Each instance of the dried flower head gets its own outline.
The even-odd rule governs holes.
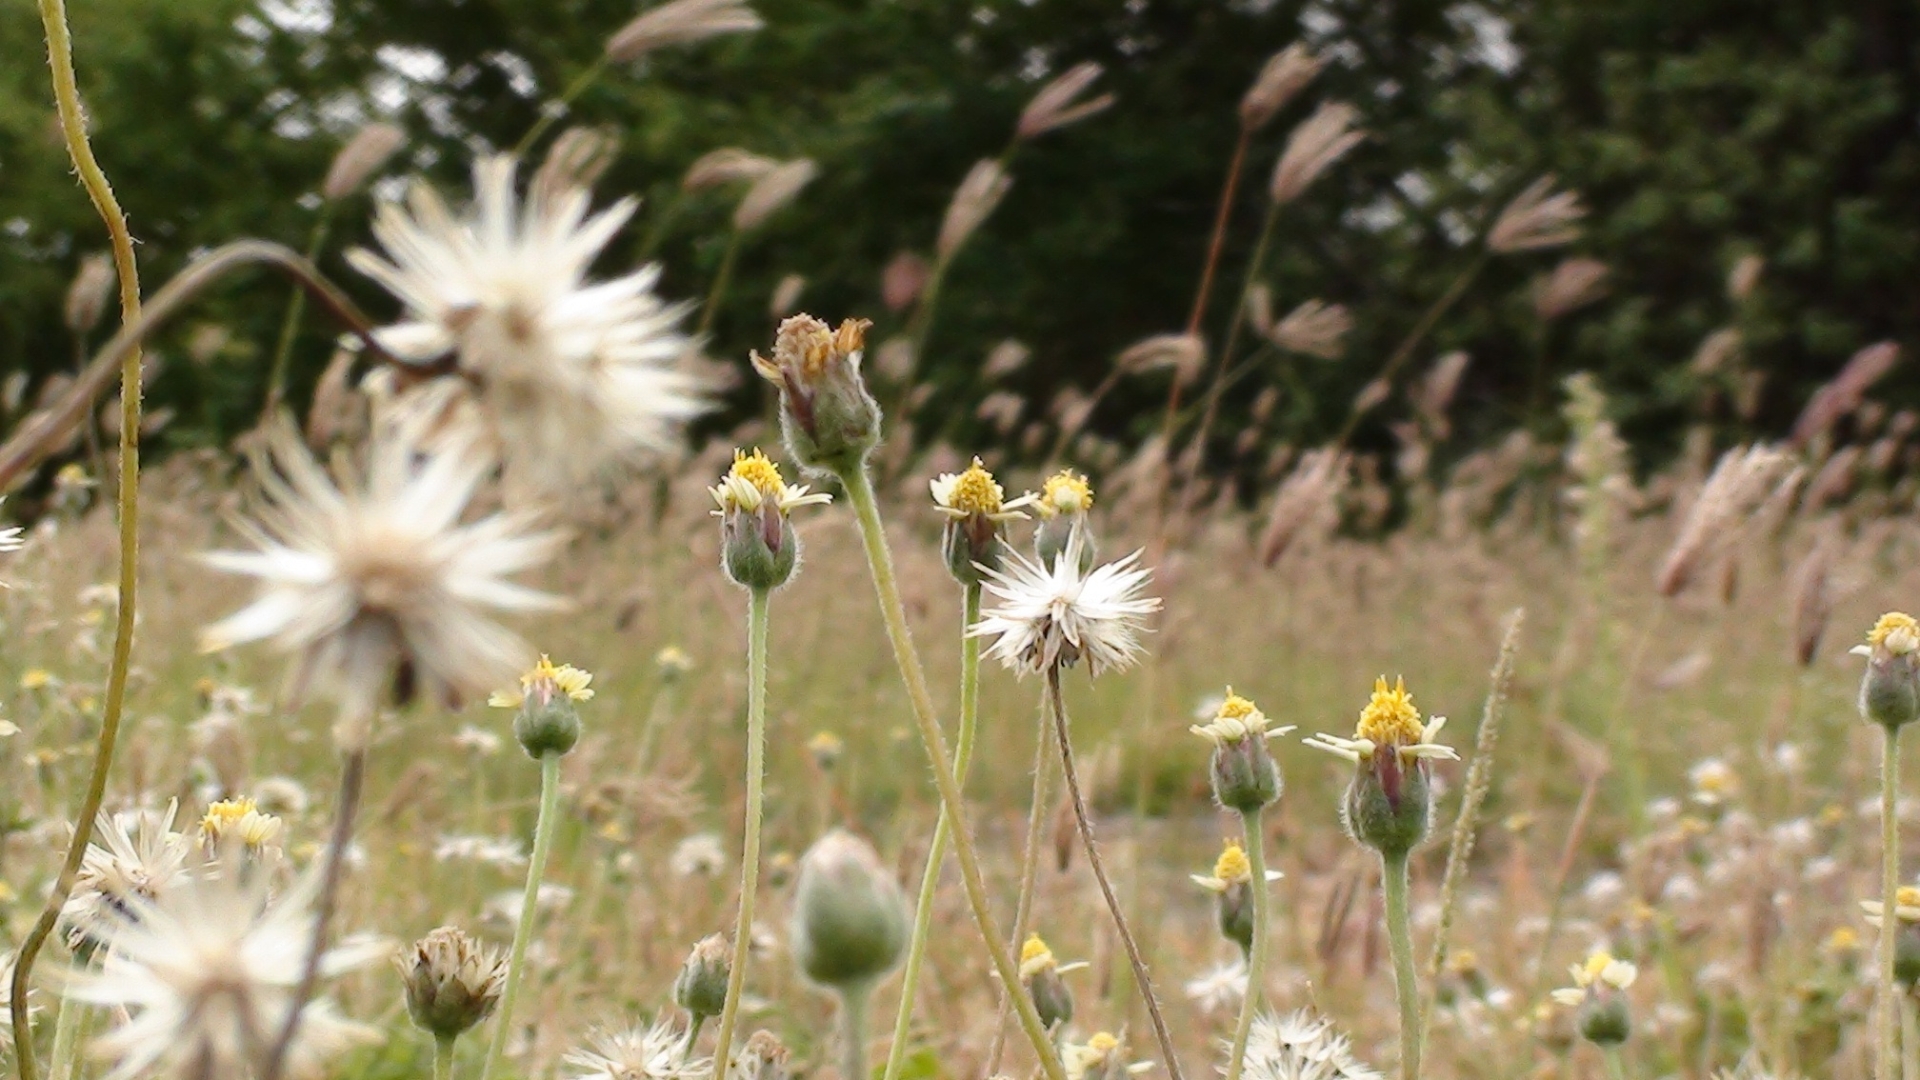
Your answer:
[[[1526,188],[1504,208],[1487,237],[1487,249],[1497,253],[1513,253],[1561,246],[1579,237],[1578,221],[1587,214],[1576,192],[1553,192],[1555,178],[1550,175],[1540,178]]]
[[[805,313],[784,320],[777,331],[771,360],[751,352],[751,362],[757,373],[780,389],[783,431],[791,453],[804,467],[844,475],[861,466],[880,438],[880,410],[860,374],[869,320],[848,318],[836,329]]]
[[[1016,139],[1030,139],[1050,131],[1072,124],[1106,109],[1114,103],[1115,97],[1110,93],[1084,100],[1079,98],[1103,72],[1101,64],[1089,61],[1080,63],[1052,80],[1033,97],[1023,111],[1016,128]]]
[[[1544,321],[1552,321],[1603,298],[1608,292],[1607,279],[1611,271],[1606,264],[1592,258],[1576,257],[1561,262],[1551,273],[1536,284],[1534,292],[1534,306],[1537,317]]]
[[[780,166],[779,160],[734,147],[725,147],[705,153],[690,166],[682,181],[683,191],[694,192],[743,181],[756,181]]]
[[[752,231],[791,202],[818,175],[819,169],[815,162],[805,158],[781,163],[756,180],[736,208],[732,219],[734,227],[741,231]]]
[[[514,192],[515,159],[494,155],[474,164],[475,204],[465,218],[456,218],[431,187],[415,184],[408,211],[383,203],[372,228],[391,262],[359,248],[348,253],[349,262],[400,298],[410,318],[376,332],[383,347],[404,360],[426,362],[454,353],[459,371],[476,388],[480,410],[506,466],[510,490],[564,493],[607,465],[671,447],[680,424],[707,409],[697,380],[674,367],[693,343],[677,328],[688,307],[663,303],[653,292],[661,271],[657,264],[608,282],[589,282],[590,265],[638,205],[629,198],[589,218],[590,194],[583,188],[534,192],[522,207]]]
[[[332,161],[321,188],[323,198],[330,202],[344,198],[358,190],[405,145],[406,135],[402,129],[390,123],[376,122],[364,126],[340,149]]]
[[[1130,666],[1141,650],[1138,639],[1145,617],[1160,609],[1161,600],[1143,594],[1151,572],[1138,566],[1140,551],[1089,571],[1082,564],[1081,551],[1086,541],[1084,530],[1074,529],[1060,557],[1045,565],[1012,552],[1007,570],[988,572],[984,588],[1001,602],[968,630],[969,636],[992,638],[987,653],[1022,673],[1041,673],[1086,659],[1091,674]]]
[[[586,1046],[568,1053],[562,1063],[572,1069],[568,1080],[694,1080],[712,1075],[713,1065],[709,1059],[693,1059],[686,1039],[673,1026],[670,1020],[664,1019],[647,1028],[635,1027],[602,1031],[590,1037]]]
[[[1359,1062],[1352,1056],[1350,1040],[1335,1027],[1332,1021],[1304,1009],[1282,1018],[1264,1012],[1255,1017],[1247,1043],[1244,1073],[1248,1080],[1380,1080],[1379,1073]]]
[[[464,1033],[491,1015],[503,994],[506,972],[504,958],[455,927],[443,926],[433,930],[393,960],[402,977],[405,1002],[414,1023],[438,1038],[449,1039]]]
[[[375,442],[364,482],[341,490],[317,464],[291,428],[281,425],[272,430],[254,471],[263,496],[253,520],[240,526],[255,550],[211,552],[202,557],[213,568],[260,579],[261,591],[255,602],[203,631],[202,646],[210,651],[267,638],[296,657],[291,694],[296,702],[317,688],[340,701],[343,725],[336,734],[350,745],[363,738],[383,690],[391,686],[403,704],[417,688],[449,706],[487,692],[524,661],[525,644],[489,618],[489,611],[522,612],[560,608],[560,600],[509,581],[510,576],[548,561],[564,541],[558,533],[529,533],[527,518],[499,513],[466,525],[458,521],[489,466],[479,454],[441,453],[423,458],[402,439]]]
[[[764,27],[764,21],[742,0],[672,0],[634,18],[607,40],[604,53],[610,61],[617,63],[631,62],[661,48],[694,43],[720,35],[754,31]]]
[[[96,251],[84,257],[67,291],[63,308],[65,325],[73,334],[86,335],[98,325],[117,281],[116,273],[110,255]]]
[[[173,829],[179,804],[170,801],[165,811],[138,810],[98,815],[93,840],[86,849],[73,892],[61,912],[70,944],[98,944],[137,899],[151,902],[165,894],[174,883],[185,876],[193,847],[190,837]]]
[[[1323,104],[1292,132],[1270,182],[1269,193],[1274,203],[1284,205],[1299,197],[1321,175],[1367,136],[1365,132],[1352,129],[1359,114],[1351,105],[1331,101]]]
[[[1268,59],[1239,105],[1239,115],[1243,131],[1252,132],[1263,127],[1296,95],[1318,75],[1325,62],[1303,44],[1295,43]]]
[[[993,212],[1011,187],[1012,180],[1000,163],[992,158],[976,162],[955,192],[945,214],[936,245],[936,252],[941,261],[949,261],[971,235]]]
[[[1344,351],[1344,339],[1353,327],[1353,318],[1344,306],[1313,299],[1305,302],[1270,327],[1268,337],[1280,348],[1293,352],[1325,359],[1335,359]]]

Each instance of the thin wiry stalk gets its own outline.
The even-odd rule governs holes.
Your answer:
[[[898,1012],[883,1076],[885,1080],[898,1080],[905,1061],[908,1037],[919,976],[932,919],[933,904],[952,824],[943,810],[940,815],[924,869],[910,944],[904,969]],[[958,782],[964,786],[969,769],[977,726],[977,706],[981,639],[966,633],[981,618],[982,586],[976,583],[964,587],[961,645],[960,715],[955,762]]]
[[[512,152],[515,157],[523,157],[546,131],[563,115],[574,100],[594,83],[606,69],[608,59],[603,54],[587,69],[566,87],[559,98],[542,106],[539,117],[516,144]]]
[[[1275,202],[1269,205],[1258,240],[1249,260],[1238,300],[1229,315],[1225,341],[1216,359],[1212,378],[1203,399],[1201,417],[1190,445],[1195,451],[1180,483],[1177,507],[1183,510],[1204,457],[1206,441],[1210,434],[1226,384],[1233,353],[1238,344],[1240,328],[1246,317],[1247,304],[1275,232],[1282,204]]]
[[[526,967],[525,959],[538,907],[538,892],[557,826],[560,765],[562,754],[547,751],[540,758],[541,792],[533,846],[518,919],[510,953],[505,985],[487,1054],[480,1074],[481,1080],[489,1080],[504,1053]]]
[[[1003,942],[989,906],[965,807],[935,714],[924,671],[913,643],[871,481],[864,464],[840,475],[848,500],[855,509],[865,553],[890,643],[914,713],[921,740],[930,759],[943,811],[950,815],[955,852],[967,898],[988,956],[1005,987],[1018,987],[1018,966]],[[1047,1080],[1066,1080],[1065,1069],[1031,1001],[1024,994],[1012,993],[1012,999],[1023,1030],[1032,1045]]]
[[[743,239],[743,231],[736,227],[731,229],[723,258],[703,308],[695,337],[704,338],[711,330],[717,316],[718,307],[724,299]]]
[[[1033,779],[1013,933],[1010,948],[1017,950],[1025,940],[1033,925],[1039,858],[1044,832],[1051,764],[1050,735],[1043,721],[1036,729],[1035,749],[1032,769]],[[988,1057],[987,1076],[998,1076],[1005,1043],[1005,1025],[1012,989],[1003,986],[998,1015]]]
[[[118,501],[119,525],[118,611],[101,724],[89,780],[64,862],[40,917],[18,949],[11,985],[11,1022],[20,1080],[35,1080],[37,1061],[31,1043],[28,994],[32,969],[71,891],[91,838],[116,747],[124,705],[136,611],[139,516],[138,512],[139,440],[142,413],[141,354],[136,345],[122,358]],[[38,8],[46,37],[58,118],[67,149],[84,187],[109,233],[122,310],[123,332],[141,317],[141,298],[133,239],[109,181],[92,153],[73,63],[72,46],[63,0],[39,0]]]
[[[332,921],[337,908],[339,889],[344,876],[346,850],[350,846],[361,800],[367,757],[366,744],[362,742],[343,751],[340,786],[336,800],[332,832],[325,858],[312,932],[302,972],[260,1073],[263,1080],[278,1080],[304,1011],[317,986]]]
[[[1898,727],[1888,726],[1884,729],[1881,781],[1882,906],[1879,951],[1877,1030],[1877,1076],[1883,1080],[1895,1077],[1898,1064],[1896,1010],[1900,1007],[1895,979],[1896,943],[1899,930],[1897,907],[1899,872],[1899,828],[1897,812],[1897,794],[1899,774]]]
[[[1215,220],[1193,307],[1186,328],[1187,335],[1197,334],[1204,318],[1215,274],[1224,244],[1224,238],[1252,133],[1251,128],[1242,124],[1229,164],[1223,190],[1217,207]],[[1178,383],[1170,393],[1170,412],[1178,408]]]
[[[1442,883],[1440,917],[1428,965],[1428,975],[1437,993],[1438,978],[1447,957],[1448,941],[1457,907],[1458,896],[1476,840],[1480,811],[1490,790],[1494,755],[1499,726],[1510,687],[1525,609],[1516,609],[1510,617],[1490,679],[1490,686],[1476,738],[1474,757],[1468,769],[1462,804],[1451,834],[1448,857]],[[1423,1007],[1420,1030],[1426,1031],[1434,1003],[1430,993]]]
[[[1383,365],[1373,381],[1382,382],[1390,380],[1411,357],[1416,349],[1442,317],[1464,294],[1488,261],[1488,257],[1483,250],[1454,280],[1436,301],[1427,309]],[[1362,418],[1362,413],[1352,410],[1335,441],[1336,446],[1345,446]]]
[[[740,894],[731,967],[717,1035],[715,1061],[723,1073],[731,1057],[731,1047],[751,951],[752,927],[760,854],[760,837],[764,780],[766,667],[770,590],[749,589],[747,801],[745,815]]]
[[[1144,1002],[1152,1028],[1171,1080],[1182,1080],[1183,1076],[1170,1032],[1164,1018],[1150,973],[1108,877],[1093,834],[1091,820],[1078,779],[1072,748],[1068,721],[1060,688],[1059,667],[1056,663],[1047,669],[1047,690],[1063,773],[1083,848],[1116,930],[1127,954],[1134,978]]]
[[[1265,971],[1269,949],[1268,942],[1269,901],[1264,856],[1264,835],[1261,825],[1261,811],[1257,809],[1242,813],[1243,837],[1251,872],[1253,911],[1253,936],[1248,961],[1246,990],[1230,1050],[1225,1080],[1240,1080],[1253,1019],[1262,1004]]]
[[[272,362],[268,389],[260,422],[265,423],[280,406],[284,398],[291,357],[305,305],[306,292],[296,286],[289,295]],[[328,199],[322,205],[311,232],[305,258],[310,264],[316,260],[327,235],[334,203]]]
[[[1408,853],[1389,854],[1382,852],[1382,869],[1386,928],[1394,971],[1398,1006],[1401,1053],[1400,1069],[1402,1080],[1418,1080],[1421,1050],[1420,1001],[1413,957],[1408,899]]]

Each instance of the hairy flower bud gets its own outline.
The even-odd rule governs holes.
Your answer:
[[[816,842],[805,855],[800,866],[791,933],[792,949],[802,971],[812,981],[844,993],[862,989],[890,971],[901,958],[907,935],[907,908],[900,890],[868,843],[837,829]]]
[[[494,1011],[502,993],[507,968],[501,957],[456,928],[443,926],[428,933],[394,961],[402,975],[406,1007],[414,1023],[441,1040],[452,1040],[488,1017]]]
[[[1027,992],[1044,1027],[1051,1031],[1061,1029],[1073,1019],[1076,1001],[1070,988],[1062,977],[1064,973],[1086,965],[1077,963],[1060,966],[1042,938],[1037,934],[1031,934],[1021,948],[1019,974],[1022,985]]]
[[[1211,875],[1192,875],[1192,881],[1215,894],[1217,925],[1223,937],[1237,945],[1245,955],[1250,955],[1254,936],[1253,889],[1282,877],[1278,871],[1266,871],[1266,881],[1255,884],[1251,863],[1245,851],[1237,842],[1227,842],[1217,860]]]
[[[1583,1038],[1599,1046],[1606,1047],[1616,1046],[1626,1041],[1631,1033],[1630,1011],[1625,996],[1617,992],[1602,992],[1589,995],[1576,1014],[1576,1027]]]
[[[514,735],[529,756],[537,760],[549,754],[564,755],[572,749],[580,736],[581,724],[575,703],[591,699],[595,693],[590,687],[592,674],[569,665],[555,665],[544,654],[537,665],[521,678],[520,692],[497,692],[489,698],[490,705],[501,708],[515,708]]]
[[[848,319],[835,329],[803,313],[784,320],[777,333],[771,360],[753,352],[751,359],[757,373],[780,388],[783,429],[791,455],[806,467],[845,476],[860,467],[880,439],[881,412],[860,374],[868,320]]]
[[[737,450],[730,472],[709,492],[720,508],[712,512],[722,520],[722,566],[734,582],[755,591],[773,590],[790,580],[799,562],[799,541],[788,515],[794,507],[828,502],[832,497],[823,493],[809,494],[806,486],[788,487],[775,464],[757,449],[750,455]]]
[[[673,984],[672,993],[675,1004],[689,1013],[697,1026],[705,1018],[720,1015],[724,1007],[731,966],[730,948],[723,935],[713,934],[700,940],[688,955]]]
[[[1194,726],[1191,730],[1214,744],[1209,769],[1214,796],[1222,806],[1245,814],[1254,812],[1278,800],[1282,785],[1280,773],[1266,745],[1268,739],[1292,731],[1293,727],[1269,728],[1267,719],[1251,700],[1235,695],[1230,687],[1215,716],[1208,724]]]
[[[937,511],[945,518],[941,545],[949,573],[963,586],[980,585],[985,571],[999,571],[1003,565],[1006,547],[1002,533],[1006,523],[1027,518],[1020,508],[1031,504],[1035,497],[1031,495],[1007,502],[1002,488],[976,457],[969,468],[960,474],[944,474],[929,483]]]
[[[1920,718],[1920,624],[1904,613],[1890,612],[1881,617],[1868,635],[1868,644],[1852,649],[1855,654],[1865,656],[1868,662],[1859,693],[1859,708],[1864,719],[1892,730]]]
[[[1308,739],[1306,744],[1346,757],[1356,768],[1343,802],[1343,819],[1353,839],[1390,857],[1404,855],[1424,840],[1429,830],[1433,798],[1430,759],[1456,759],[1457,753],[1432,739],[1445,724],[1444,716],[1423,722],[1402,681],[1389,688],[1383,676],[1377,680],[1369,702],[1361,714],[1353,739],[1321,734]]]

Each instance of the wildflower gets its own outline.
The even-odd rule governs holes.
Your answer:
[[[417,686],[449,707],[498,685],[501,675],[518,667],[526,646],[485,616],[488,609],[518,612],[560,608],[562,601],[505,579],[548,560],[564,542],[558,533],[526,533],[527,518],[501,513],[464,526],[456,521],[489,469],[484,459],[451,451],[420,458],[405,440],[375,441],[364,485],[337,488],[288,426],[276,426],[258,470],[265,500],[243,532],[256,550],[211,552],[203,559],[216,569],[260,578],[263,589],[255,602],[203,631],[202,644],[208,652],[267,638],[296,657],[291,693],[296,703],[317,686],[340,700],[342,722],[335,732],[344,745],[363,744],[382,687],[390,685],[403,705]]]
[[[1697,804],[1707,807],[1716,807],[1736,796],[1739,790],[1739,779],[1730,766],[1719,758],[1709,758],[1698,763],[1689,770],[1688,776],[1692,789],[1691,799]]]
[[[97,815],[95,830],[75,880],[75,889],[62,910],[68,941],[78,948],[96,945],[137,900],[152,902],[164,895],[175,882],[185,878],[192,847],[189,838],[173,829],[179,804],[173,800],[163,812],[139,810]]]
[[[212,803],[201,820],[200,832],[209,849],[215,851],[230,843],[237,844],[247,852],[256,854],[276,846],[284,827],[280,818],[260,811],[252,798],[235,798]]]
[[[1500,213],[1487,237],[1487,247],[1495,253],[1510,253],[1563,246],[1579,236],[1578,221],[1587,214],[1575,192],[1553,193],[1554,177],[1544,176],[1535,181],[1511,201]]]
[[[1296,43],[1268,59],[1240,103],[1239,114],[1243,131],[1252,132],[1264,127],[1294,96],[1317,76],[1324,64],[1323,60],[1302,44]]]
[[[758,227],[780,209],[789,204],[819,173],[818,165],[810,159],[796,159],[779,165],[756,180],[736,208],[732,221],[735,228],[744,232]]]
[[[1152,1068],[1152,1062],[1127,1063],[1127,1047],[1122,1039],[1107,1032],[1097,1032],[1083,1044],[1066,1043],[1062,1046],[1061,1054],[1069,1080],[1118,1080],[1147,1071]]]
[[[439,1039],[451,1040],[485,1020],[499,1004],[507,972],[503,958],[455,927],[443,926],[428,933],[394,961],[402,977],[406,1006],[414,1023]]]
[[[23,672],[18,683],[21,690],[31,692],[41,690],[50,686],[55,681],[52,673],[43,668],[35,667]]]
[[[801,860],[790,937],[792,950],[802,972],[814,982],[844,993],[856,993],[893,968],[903,954],[907,937],[907,907],[897,884],[883,867],[870,845],[846,832],[835,829],[815,843]]]
[[[1091,568],[1096,546],[1088,522],[1088,516],[1094,502],[1094,493],[1085,475],[1063,469],[1047,479],[1032,504],[1041,519],[1035,535],[1036,550],[1042,562],[1051,566],[1065,549],[1074,533],[1082,534],[1080,571],[1084,573]]]
[[[388,162],[406,143],[404,130],[390,123],[376,122],[363,126],[335,155],[321,187],[322,198],[330,202],[344,198],[356,191]]]
[[[690,655],[683,649],[676,645],[669,645],[664,647],[655,654],[654,664],[663,681],[671,683],[683,678],[693,670],[694,664]]]
[[[1920,978],[1920,888],[1902,886],[1897,890],[1895,900],[1895,928],[1891,936],[1894,952],[1895,981],[1901,985],[1911,989]],[[1884,929],[1884,905],[1878,900],[1861,901],[1861,907],[1870,926]]]
[[[1140,652],[1138,637],[1144,617],[1160,609],[1160,599],[1142,594],[1151,572],[1139,567],[1140,551],[1088,572],[1083,566],[1084,532],[1075,529],[1060,557],[1049,568],[1013,552],[1006,571],[986,571],[985,589],[1003,602],[966,631],[971,636],[994,638],[987,651],[1008,667],[1027,673],[1042,673],[1057,666],[1070,666],[1085,658],[1093,675],[1130,665]]]
[[[763,20],[742,0],[673,0],[638,15],[608,39],[604,48],[607,58],[614,63],[632,62],[660,48],[693,43],[724,34],[756,31],[765,25]]]
[[[1366,137],[1366,132],[1351,129],[1359,114],[1355,108],[1345,103],[1330,102],[1323,104],[1292,132],[1270,182],[1269,194],[1275,204],[1285,204],[1299,197],[1323,173]]]
[[[783,430],[792,456],[807,468],[843,474],[862,465],[879,438],[881,418],[879,408],[866,387],[860,372],[868,320],[847,319],[835,330],[809,315],[801,314],[783,320],[777,332],[771,360],[752,352],[751,361],[757,373],[780,388]]]
[[[807,749],[816,767],[823,772],[829,772],[836,766],[844,750],[844,741],[832,732],[819,731],[807,741]]]
[[[408,308],[409,319],[376,332],[382,346],[406,361],[429,361],[453,352],[461,375],[478,387],[478,404],[505,459],[510,488],[562,492],[612,461],[667,448],[679,424],[707,409],[695,380],[671,367],[692,345],[677,326],[688,308],[664,303],[653,292],[661,271],[657,264],[608,282],[588,282],[590,264],[636,209],[631,198],[589,218],[590,193],[579,187],[534,192],[523,207],[514,194],[515,159],[494,155],[474,166],[475,205],[464,219],[456,218],[429,186],[415,184],[407,212],[392,204],[381,205],[373,228],[388,260],[360,248],[349,252],[349,262],[394,294]]]
[[[692,1058],[689,1047],[669,1020],[662,1020],[645,1029],[639,1027],[603,1031],[591,1037],[587,1047],[567,1053],[562,1063],[573,1068],[568,1080],[684,1080],[712,1075],[711,1060]]]
[[[574,703],[591,700],[595,693],[589,686],[593,677],[591,673],[566,664],[555,666],[544,653],[537,664],[520,678],[521,689],[518,695],[510,691],[496,691],[488,700],[493,707],[517,708],[514,724],[516,738],[529,755],[537,759],[549,753],[564,754],[571,750],[580,735],[580,718]]]
[[[1266,746],[1266,740],[1294,731],[1293,725],[1269,728],[1267,717],[1248,699],[1237,695],[1229,688],[1209,723],[1191,726],[1191,732],[1208,740],[1214,747],[1210,762],[1210,774],[1214,796],[1222,806],[1245,813],[1250,813],[1278,800],[1281,788],[1281,776]]]
[[[1239,946],[1244,954],[1250,953],[1254,934],[1252,866],[1244,849],[1237,842],[1227,841],[1210,876],[1191,875],[1192,881],[1217,896],[1217,923],[1223,937]],[[1267,883],[1284,877],[1279,871],[1268,870],[1264,875]]]
[[[1903,612],[1890,612],[1881,616],[1869,633],[1866,645],[1855,646],[1850,652],[1867,658],[1868,665],[1862,681],[1858,702],[1863,717],[1892,731],[1920,717],[1920,645],[1920,623]]]
[[[799,560],[799,540],[788,518],[791,511],[799,506],[829,503],[832,497],[825,493],[809,493],[806,485],[788,487],[775,464],[757,449],[750,456],[737,450],[729,473],[709,491],[720,509],[711,512],[722,520],[722,565],[732,580],[747,588],[761,590],[776,588],[790,579]]]
[[[713,833],[697,833],[684,838],[675,847],[669,858],[669,868],[677,876],[685,878],[697,875],[710,876],[717,874],[725,867],[726,857],[719,838]]]
[[[1109,93],[1085,100],[1076,100],[1102,74],[1101,64],[1089,61],[1078,64],[1052,80],[1033,97],[1023,111],[1016,128],[1015,139],[1025,140],[1071,124],[1107,109],[1115,102],[1115,96]]]
[[[61,990],[66,996],[95,1005],[128,1009],[133,1017],[96,1041],[96,1051],[117,1061],[108,1080],[160,1074],[181,1078],[248,1075],[256,1071],[264,1034],[279,1031],[306,961],[319,878],[310,874],[285,894],[269,899],[265,874],[244,874],[230,868],[180,883],[153,901],[136,896],[127,903],[125,916],[106,929],[102,965],[75,973]],[[312,1077],[328,1071],[346,1048],[378,1038],[376,1030],[343,1019],[328,1000],[307,1002],[285,1060],[287,1076]],[[329,978],[366,965],[388,949],[382,942],[361,938],[344,942],[321,957],[320,974]]]
[[[1032,933],[1022,947],[1019,960],[1019,980],[1028,994],[1043,1025],[1050,1030],[1059,1030],[1072,1021],[1075,1009],[1074,995],[1061,976],[1066,973],[1087,967],[1087,963],[1079,962],[1061,965],[1038,933]]]
[[[993,159],[982,159],[973,166],[953,195],[946,212],[936,242],[936,254],[941,261],[950,260],[971,235],[993,212],[1010,189],[1012,181],[1001,164]]]
[[[1583,1038],[1603,1047],[1617,1046],[1629,1037],[1631,1024],[1624,992],[1635,980],[1638,970],[1633,964],[1615,959],[1604,952],[1595,952],[1583,963],[1570,967],[1575,986],[1552,990],[1551,999],[1560,1005],[1577,1008],[1576,1024]]]
[[[1185,994],[1202,1013],[1224,1012],[1238,1008],[1245,996],[1249,983],[1247,962],[1243,957],[1237,956],[1230,960],[1207,969],[1182,985]]]
[[[1400,679],[1390,690],[1383,676],[1377,678],[1370,700],[1361,713],[1353,739],[1324,734],[1309,737],[1305,744],[1342,756],[1358,766],[1344,802],[1344,821],[1355,839],[1386,854],[1405,854],[1426,836],[1431,809],[1430,759],[1458,759],[1454,749],[1432,741],[1446,722],[1442,716],[1424,722]]]
[[[1354,1059],[1349,1038],[1338,1031],[1332,1021],[1303,1009],[1282,1018],[1264,1012],[1255,1017],[1248,1039],[1244,1071],[1249,1080],[1379,1080],[1380,1074]]]
[[[936,510],[946,519],[942,544],[949,573],[964,586],[979,585],[983,570],[1000,570],[1005,556],[1003,525],[1028,518],[1021,508],[1033,503],[1035,496],[1027,495],[1011,501],[1005,500],[1003,488],[977,458],[960,474],[944,473],[929,483]]]
[[[731,967],[731,950],[725,938],[719,934],[712,934],[698,941],[684,962],[673,984],[672,993],[674,1002],[689,1014],[696,1029],[706,1018],[719,1015],[724,1007]]]

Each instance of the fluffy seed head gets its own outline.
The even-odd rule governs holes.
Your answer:
[[[1553,192],[1554,176],[1544,176],[1535,181],[1511,201],[1498,217],[1486,240],[1488,250],[1502,254],[1558,247],[1570,242],[1579,236],[1578,222],[1587,214],[1576,192]]]
[[[719,35],[756,31],[765,23],[743,0],[673,0],[634,18],[608,39],[605,48],[607,58],[616,63],[632,62],[657,49],[698,42]]]
[[[1366,137],[1365,132],[1352,129],[1359,112],[1345,103],[1329,102],[1322,105],[1293,131],[1270,182],[1269,193],[1274,203],[1284,205],[1299,197],[1316,179]]]
[[[733,214],[733,226],[740,231],[749,231],[756,228],[795,199],[799,194],[818,174],[819,168],[811,159],[800,159],[780,164],[755,180]]]
[[[1052,80],[1033,97],[1023,111],[1016,129],[1016,139],[1030,139],[1050,131],[1075,123],[1110,107],[1116,101],[1113,94],[1104,94],[1085,100],[1077,100],[1104,71],[1100,64],[1088,61],[1080,63]]]
[[[987,653],[1019,672],[1041,674],[1056,666],[1070,666],[1085,658],[1093,675],[1130,665],[1141,652],[1138,637],[1146,617],[1161,608],[1160,599],[1143,594],[1151,572],[1139,566],[1140,551],[1089,571],[1083,564],[1084,530],[1074,529],[1059,557],[1045,565],[1011,552],[1006,569],[988,572],[984,589],[1002,602],[967,631],[972,636],[992,638]]]
[[[1243,130],[1251,132],[1263,127],[1301,90],[1317,76],[1325,62],[1302,44],[1296,43],[1269,58],[1240,103],[1239,114]]]

